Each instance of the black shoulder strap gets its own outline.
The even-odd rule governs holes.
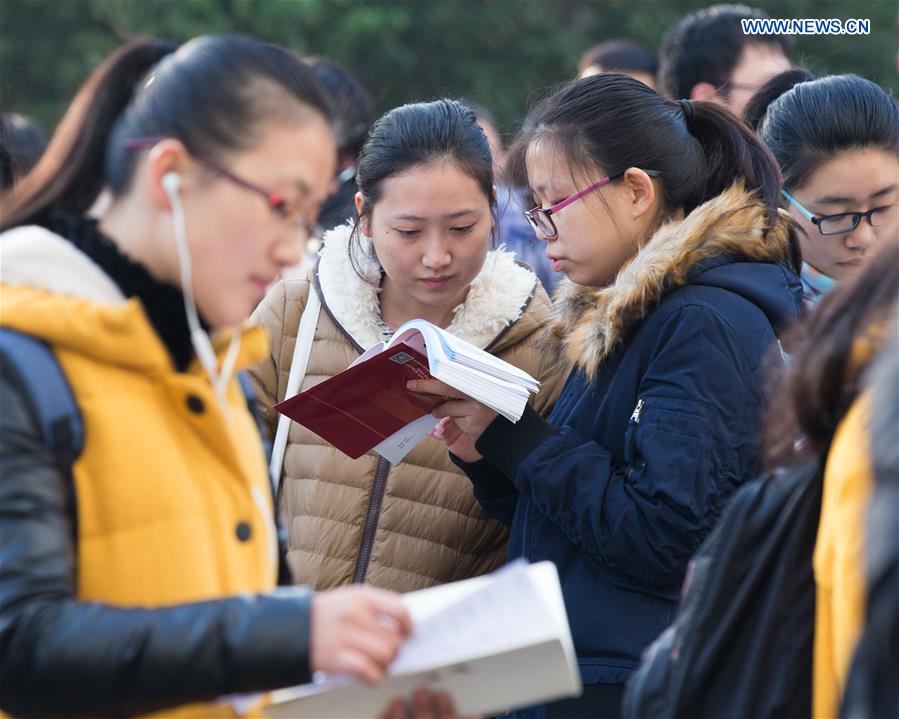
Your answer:
[[[270,462],[272,450],[272,441],[257,403],[257,395],[248,376],[240,371],[237,376],[249,410],[256,422],[260,437],[263,443],[266,459],[266,468]],[[273,483],[270,482],[274,512],[274,518],[278,542],[279,557],[278,568],[278,585],[287,586],[293,583],[291,573],[286,560],[288,541],[287,531],[281,520],[278,508],[278,496]]]
[[[257,403],[258,399],[250,379],[244,372],[238,372],[237,376],[249,410],[255,421],[263,444],[267,463],[271,460],[272,444],[270,436]]]
[[[50,347],[42,341],[30,335],[7,328],[0,328],[0,356],[10,369],[29,398],[39,424],[45,444],[60,461],[61,466],[70,466],[81,454],[84,444],[84,426],[80,411],[69,383]]]

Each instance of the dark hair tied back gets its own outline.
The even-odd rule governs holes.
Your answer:
[[[168,137],[179,139],[190,151],[212,159],[254,146],[264,123],[296,111],[299,105],[331,120],[331,109],[309,70],[296,55],[280,47],[247,36],[229,35],[197,37],[176,50],[171,44],[149,39],[135,40],[112,54],[90,77],[74,99],[37,166],[3,203],[1,229],[38,221],[51,209],[83,214],[92,206],[102,189],[107,186],[115,197],[127,189],[135,168],[136,154],[125,147],[127,138]]]
[[[662,219],[681,209],[688,214],[701,204],[719,195],[738,181],[765,206],[769,229],[785,221],[779,216],[781,180],[780,171],[770,152],[752,131],[725,108],[710,102],[682,100],[666,100],[646,85],[623,75],[599,74],[569,84],[536,106],[528,116],[521,135],[510,153],[509,165],[520,174],[528,146],[536,140],[547,140],[566,159],[570,167],[616,176],[631,167],[658,170]],[[792,263],[798,272],[799,252],[794,249]]]
[[[855,75],[839,75],[795,83],[787,90],[773,98],[767,106],[759,125],[759,134],[774,154],[782,170],[785,189],[789,190],[802,186],[821,164],[846,151],[862,149],[877,149],[899,155],[899,107],[891,96],[874,82]]]
[[[687,99],[679,99],[677,102],[683,113],[685,123],[688,131],[692,131],[692,126],[694,118],[694,110],[691,101]]]
[[[428,165],[437,161],[452,161],[466,174],[475,180],[494,212],[494,232],[496,228],[493,162],[488,141],[473,112],[468,106],[456,100],[442,99],[436,101],[407,104],[391,110],[374,123],[361,153],[357,168],[357,182],[364,201],[364,212],[370,213],[381,197],[385,180],[414,167]],[[357,273],[363,277],[367,277],[358,263],[358,253],[361,248],[360,227],[357,219],[350,245],[350,258]]]
[[[174,51],[174,44],[145,39],[135,41],[119,49],[94,71],[75,97],[58,126],[45,152],[33,170],[4,200],[0,228],[5,229],[21,224],[39,222],[48,209],[55,208],[81,214],[87,211],[101,191],[105,178],[106,147],[110,129],[131,101],[136,87],[162,58]]]

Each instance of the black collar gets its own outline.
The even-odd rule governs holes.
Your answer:
[[[194,356],[194,351],[190,339],[190,332],[185,312],[183,294],[179,287],[153,278],[146,267],[123,254],[115,243],[101,232],[96,221],[55,210],[43,224],[50,231],[66,238],[96,263],[115,283],[126,297],[138,299],[156,332],[168,350],[177,370],[184,371]]]

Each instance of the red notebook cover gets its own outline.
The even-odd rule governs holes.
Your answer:
[[[411,393],[405,386],[410,379],[431,379],[426,357],[405,343],[401,342],[374,356],[276,405],[276,410],[306,427],[354,459],[358,458],[406,425],[430,412],[444,401],[440,397]]]

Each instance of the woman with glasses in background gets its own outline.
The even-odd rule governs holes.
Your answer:
[[[113,54],[82,87],[39,163],[2,201],[2,369],[0,407],[0,709],[16,717],[129,716],[161,711],[167,716],[259,716],[262,696],[226,697],[309,681],[314,670],[342,672],[373,682],[381,677],[411,625],[398,596],[366,587],[315,595],[303,588],[274,588],[289,581],[282,562],[263,445],[236,372],[268,355],[264,331],[241,326],[281,268],[296,263],[334,173],[335,154],[327,105],[305,65],[284,49],[245,37],[199,37],[178,49],[150,40],[136,41]],[[35,366],[28,358],[48,358],[51,348],[80,414],[41,430],[53,366]]]
[[[758,133],[774,154],[783,173],[783,200],[800,229],[799,240],[804,261],[801,274],[805,304],[810,308],[836,283],[857,275],[879,241],[896,237],[899,230],[899,113],[894,99],[873,82],[851,74],[804,80],[790,73],[773,78],[750,104],[759,107]]]
[[[638,81],[620,75],[598,75],[572,83],[532,111],[514,154],[539,205],[528,213],[554,265],[569,278],[556,295],[558,318],[552,327],[554,348],[574,366],[548,421],[528,409],[516,425],[434,380],[410,383],[410,388],[453,398],[435,410],[445,440],[486,510],[510,525],[510,556],[553,561],[558,568],[584,686],[583,697],[520,713],[532,717],[617,717],[625,681],[639,662],[643,649],[670,623],[689,558],[711,528],[731,492],[761,469],[759,425],[765,401],[763,367],[780,329],[799,317],[800,293],[790,221],[778,207],[780,178],[775,162],[757,138],[728,111],[710,102],[667,101]]]
[[[813,717],[836,717],[856,643],[864,626],[866,595],[864,570],[866,513],[872,490],[871,454],[868,439],[871,396],[858,397],[860,369],[882,347],[895,351],[885,340],[896,327],[895,309],[899,234],[899,107],[879,85],[855,75],[841,75],[791,84],[788,77],[774,77],[757,98],[768,106],[758,132],[771,149],[783,170],[785,199],[799,228],[804,263],[802,273],[805,302],[810,310],[833,285],[850,280],[836,297],[823,304],[807,323],[809,336],[798,345],[789,392],[782,393],[783,410],[775,419],[772,437],[783,438],[779,459],[818,450],[827,452],[821,513],[813,563],[816,586],[816,615],[813,667]],[[791,442],[801,435],[802,443]]]

